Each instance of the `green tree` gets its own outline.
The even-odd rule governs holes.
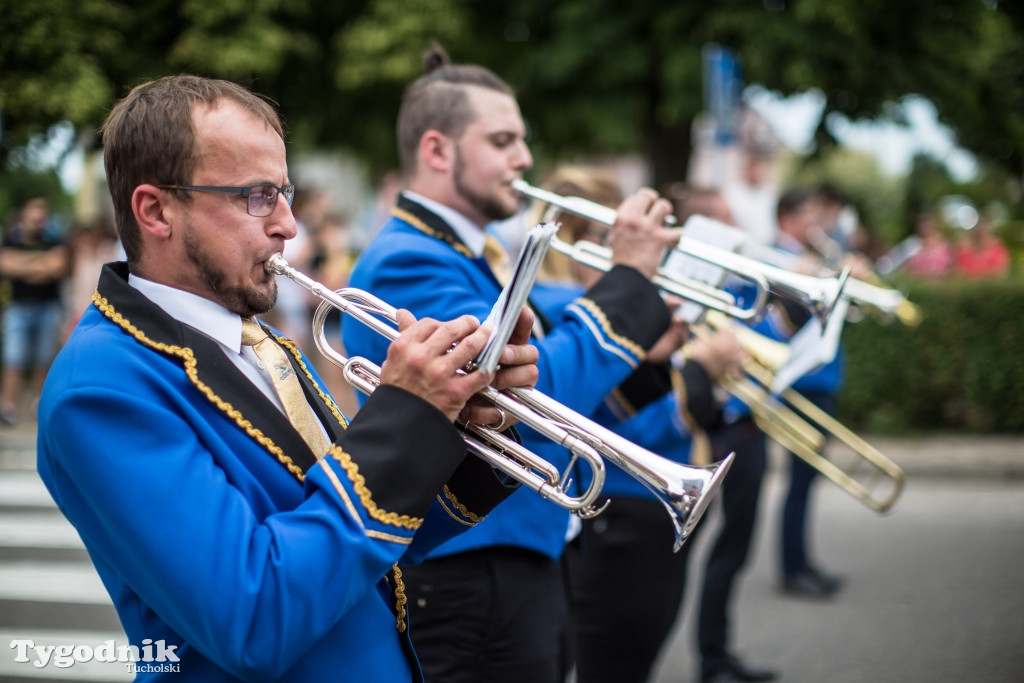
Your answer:
[[[644,0],[622,3],[611,0],[508,0],[502,4],[479,0],[356,0],[346,3],[315,3],[310,0],[154,0],[141,4],[112,0],[0,0],[6,38],[0,44],[0,103],[4,124],[0,157],[63,119],[83,130],[96,127],[114,99],[143,79],[184,71],[227,78],[251,85],[280,104],[295,148],[348,146],[380,169],[396,163],[392,128],[403,86],[417,74],[419,57],[433,39],[441,41],[456,61],[480,62],[495,69],[518,89],[539,158],[565,159],[580,154],[641,152],[650,160],[656,184],[684,177],[693,119],[703,109],[701,48],[713,41],[739,54],[745,79],[786,95],[817,87],[827,100],[817,138],[821,151],[833,146],[827,120],[835,113],[852,118],[901,115],[894,103],[911,92],[930,99],[967,148],[1021,176],[1024,157],[1024,122],[1020,117],[1024,69],[1021,11],[997,0],[900,0],[724,0],[714,3]]]

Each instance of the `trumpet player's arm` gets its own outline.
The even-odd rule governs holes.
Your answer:
[[[532,340],[538,351],[536,389],[580,413],[591,414],[606,393],[632,373],[646,357],[648,351],[667,328],[671,317],[655,286],[641,272],[630,266],[620,265],[613,268],[571,304],[565,318],[542,338]],[[446,319],[465,314],[485,319],[501,288],[481,264],[447,243],[397,218],[388,223],[362,255],[349,281],[352,286],[371,291],[389,303],[411,310],[416,315]],[[343,326],[344,347],[350,352],[374,359],[386,355],[387,340],[359,325]]]

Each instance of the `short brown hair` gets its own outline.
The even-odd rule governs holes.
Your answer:
[[[197,162],[192,114],[196,104],[204,104],[211,107],[223,100],[235,102],[268,124],[283,138],[283,129],[277,113],[267,101],[244,87],[231,82],[184,74],[166,77],[138,85],[123,99],[116,104],[101,127],[105,169],[112,198],[117,231],[129,261],[137,261],[141,251],[141,241],[131,205],[133,191],[141,184],[190,184]],[[183,200],[188,201],[187,194],[182,192]]]
[[[500,92],[514,97],[514,92],[503,80],[486,68],[476,65],[453,65],[440,47],[436,46],[424,56],[424,74],[406,88],[398,115],[397,134],[401,166],[407,178],[415,172],[418,146],[423,134],[430,130],[436,130],[449,137],[458,138],[467,125],[474,120],[475,112],[470,105],[467,90],[468,86],[476,86]]]

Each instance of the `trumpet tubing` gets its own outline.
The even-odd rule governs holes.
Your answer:
[[[534,389],[520,388],[500,392],[488,386],[478,395],[544,436],[570,450],[570,465],[563,471],[503,434],[485,426],[471,423],[460,423],[468,450],[542,496],[582,517],[590,517],[600,513],[605,506],[598,503],[605,476],[605,460],[609,460],[648,487],[664,505],[671,516],[676,530],[675,551],[680,548],[703,514],[731,464],[732,454],[720,463],[704,467],[692,467],[676,463],[631,443]],[[397,339],[396,310],[378,298],[362,290],[347,288],[333,291],[291,267],[279,253],[267,260],[268,271],[291,279],[322,300],[313,317],[314,343],[327,360],[343,369],[345,378],[353,387],[366,394],[372,393],[380,384],[380,368],[365,358],[348,358],[336,351],[326,337],[325,318],[334,309],[349,315],[389,340]],[[587,491],[575,496],[568,494],[570,469],[579,460],[590,466],[593,475]]]
[[[685,277],[660,268],[651,281],[665,291],[696,303],[706,308],[722,312],[737,319],[748,320],[759,317],[767,302],[769,283],[757,274],[736,273],[739,277],[753,282],[756,292],[755,299],[749,307],[736,306],[736,299],[730,293],[695,279]],[[564,197],[533,186],[519,178],[512,182],[514,188],[525,196],[546,202],[561,209],[605,225],[613,225],[617,214],[615,210],[579,197]],[[609,271],[613,266],[611,249],[590,242],[580,241],[570,245],[556,238],[551,241],[551,248],[584,265],[603,271]],[[716,252],[725,252],[708,246],[709,251],[689,254],[703,261],[732,270],[716,259]]]
[[[743,279],[753,282],[757,290],[757,297],[754,304],[744,309],[732,305],[724,307],[712,301],[712,305],[705,304],[707,284],[700,283],[695,287],[692,281],[660,269],[654,282],[667,291],[743,320],[756,318],[765,305],[769,291],[795,299],[805,305],[824,323],[827,319],[843,291],[849,275],[849,268],[833,278],[803,275],[684,236],[675,248],[680,253],[706,262],[731,272]],[[611,226],[616,221],[617,211],[580,197],[565,197],[533,186],[519,178],[512,182],[513,188],[525,196],[548,203],[592,221]],[[587,250],[600,255],[607,266],[592,266],[605,270],[611,268],[611,249],[596,246]],[[675,225],[675,217],[670,217],[666,224]]]

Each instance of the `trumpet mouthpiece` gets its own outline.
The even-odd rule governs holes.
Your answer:
[[[284,274],[288,264],[280,252],[275,252],[265,262],[264,267],[268,272],[279,275]]]

